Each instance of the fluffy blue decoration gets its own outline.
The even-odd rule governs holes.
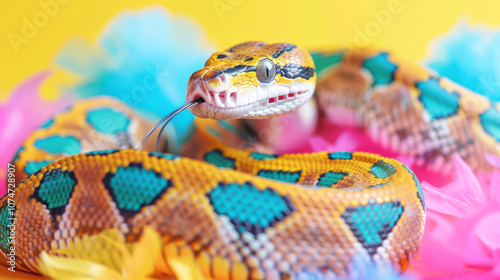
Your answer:
[[[107,95],[119,98],[140,112],[151,121],[156,121],[185,103],[186,87],[190,75],[195,71],[203,67],[205,61],[213,51],[212,46],[207,44],[202,29],[187,17],[172,15],[162,7],[156,6],[141,10],[124,12],[116,16],[100,34],[97,47],[80,39],[75,39],[69,42],[56,57],[56,64],[75,74],[81,79],[81,83],[70,89],[80,98],[102,95]],[[177,141],[194,117],[187,111],[174,118],[172,122],[174,129],[167,128],[168,139]]]
[[[467,20],[462,20],[447,34],[437,39],[432,45],[432,57],[426,63],[429,67],[444,76],[474,91],[482,94],[496,101],[500,101],[500,30],[491,28],[484,26],[477,26],[471,27]]]

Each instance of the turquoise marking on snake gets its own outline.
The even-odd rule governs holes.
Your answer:
[[[260,190],[256,188],[250,183],[245,183],[241,185],[233,183],[228,185],[220,185],[210,191],[208,195],[215,210],[219,215],[224,215],[230,218],[240,232],[245,232],[253,229],[261,232],[266,228],[277,222],[282,220],[285,214],[293,210],[293,205],[283,197],[271,189]],[[248,223],[254,227],[249,227]],[[257,229],[261,227],[264,229]]]
[[[267,154],[256,152],[254,152],[250,154],[250,157],[259,160],[274,159],[278,156],[274,155]]]
[[[68,154],[72,155],[75,154],[80,153],[81,149],[80,141],[76,138],[72,136],[62,136],[57,135],[51,136],[43,139],[39,139],[33,144],[37,148],[46,151],[52,154]]]
[[[11,245],[9,242],[10,232],[11,234],[11,228],[5,223],[6,224],[2,224],[4,223],[0,224],[0,240],[1,250],[8,251],[8,250]],[[0,221],[5,221],[7,220],[13,216],[8,207],[8,205],[5,201],[0,207]]]
[[[426,209],[425,200],[425,199],[422,187],[420,183],[417,178],[417,177],[414,172],[409,169],[405,164],[404,166],[410,174],[412,174],[415,180],[416,180],[417,186],[417,193],[421,203],[424,209]]]
[[[119,149],[109,149],[107,150],[91,151],[86,153],[86,155],[90,155],[88,156],[95,155],[106,155],[114,153],[120,151]]]
[[[398,202],[380,203],[382,204],[374,203],[364,206],[360,206],[346,209],[342,216],[345,220],[358,239],[367,250],[370,255],[372,255],[376,252],[375,250],[387,236],[392,228],[396,225],[404,210],[403,206]]]
[[[395,174],[397,171],[395,167],[385,162],[381,161],[380,161],[371,166],[370,172],[378,178],[380,178],[384,179]]]
[[[24,148],[22,145],[16,152],[11,162],[15,162],[19,159],[19,155],[24,149]]]
[[[349,176],[349,173],[343,172],[337,172],[331,171],[320,175],[317,186],[330,187],[335,184],[342,180],[347,176]]]
[[[120,210],[138,211],[142,206],[151,204],[158,195],[162,193],[169,185],[169,181],[164,179],[163,177],[152,170],[146,170],[138,166],[131,166],[127,167],[119,167],[116,173],[110,176],[105,178],[106,184],[111,189],[111,193],[114,197]],[[148,185],[143,195],[137,195],[137,189],[145,184]]]
[[[376,56],[372,58],[368,58],[364,63],[364,67],[372,73],[374,80],[373,85],[386,85],[392,83],[394,79],[394,72],[397,68],[397,66],[388,60],[388,53],[381,53]]]
[[[338,159],[351,160],[352,158],[352,153],[348,152],[336,152],[334,153],[330,153],[329,156],[330,159]]]
[[[55,169],[48,173],[44,176],[39,189],[37,191],[37,195],[48,205],[48,209],[53,209],[63,207],[67,205],[72,192],[76,182],[75,179],[70,176],[70,173],[62,171],[61,169]]]
[[[448,117],[452,115],[456,114],[459,107],[459,96],[453,93],[449,93],[439,85],[439,80],[435,79],[431,79],[425,82],[418,83],[417,86],[421,91],[420,100],[426,109],[432,119],[436,119]]]
[[[53,119],[50,119],[41,126],[39,127],[42,128],[48,128],[53,125],[54,121]]]
[[[234,165],[235,160],[224,156],[221,150],[214,150],[205,154],[205,161],[209,163],[213,164],[219,167],[230,168],[235,168],[235,163]]]
[[[495,107],[491,107],[491,108],[482,114],[480,116],[480,121],[483,128],[486,131],[493,137],[498,141],[500,142],[500,112]]]
[[[88,114],[87,121],[99,132],[111,134],[114,134],[118,132],[124,132],[129,125],[130,121],[126,115],[121,112],[115,110],[111,108],[101,108],[89,112]]]
[[[27,174],[32,174],[48,164],[52,162],[53,161],[44,160],[42,161],[31,161],[27,162],[26,167],[25,165],[24,172]]]
[[[315,63],[316,70],[318,74],[321,74],[323,70],[327,69],[333,65],[335,65],[342,61],[344,51],[337,51],[339,52],[334,52],[330,54],[320,53],[322,52],[316,53],[314,53],[311,55]]]
[[[154,151],[150,151],[149,154],[151,156],[155,156],[160,158],[169,159],[167,160],[172,160],[180,158],[181,157],[171,154],[165,154]]]
[[[300,179],[301,175],[301,171],[294,171],[296,172],[291,171],[271,170],[260,170],[257,174],[258,176],[284,182],[295,183]]]

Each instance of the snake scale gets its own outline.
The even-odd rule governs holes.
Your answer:
[[[133,149],[152,125],[119,101],[104,97],[84,100],[56,116],[30,136],[15,156],[17,186],[0,200],[0,259],[3,265],[9,260],[8,202],[15,201],[16,234],[15,249],[17,268],[39,274],[40,253],[58,249],[107,229],[119,229],[129,242],[137,240],[144,226],[149,225],[159,232],[165,244],[174,244],[178,249],[192,252],[203,274],[216,279],[274,279],[293,278],[306,272],[320,274],[328,278],[348,277],[356,271],[353,260],[363,260],[380,265],[390,265],[403,272],[418,251],[425,224],[425,203],[422,190],[414,173],[400,162],[373,154],[347,152],[271,155],[240,146],[247,140],[240,122],[228,120],[240,118],[266,118],[297,110],[316,92],[320,112],[331,122],[365,129],[377,142],[415,158],[418,164],[449,170],[451,154],[458,153],[477,171],[491,169],[483,158],[484,152],[500,155],[500,106],[425,69],[396,61],[390,53],[368,50],[354,50],[311,54],[293,44],[281,43],[247,42],[213,54],[202,69],[193,73],[188,83],[187,102],[200,98],[206,101],[189,109],[198,117],[184,138],[180,156],[152,151],[154,147],[147,143],[141,152]]]

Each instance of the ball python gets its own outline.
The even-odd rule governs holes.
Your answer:
[[[39,252],[63,248],[68,244],[110,228],[119,229],[130,242],[136,240],[145,225],[152,225],[162,236],[164,242],[192,252],[203,274],[216,279],[278,279],[316,273],[329,277],[348,277],[357,271],[352,262],[360,259],[380,265],[388,264],[403,272],[418,251],[425,222],[425,203],[423,193],[415,174],[400,162],[373,154],[348,152],[272,155],[241,147],[238,143],[249,142],[239,124],[226,119],[270,117],[296,110],[313,95],[318,71],[320,75],[316,89],[320,109],[327,118],[336,123],[347,121],[368,130],[373,137],[420,158],[423,164],[433,163],[432,150],[447,164],[445,154],[465,149],[476,169],[486,165],[478,159],[480,151],[498,152],[498,105],[483,99],[422,68],[409,68],[398,63],[388,53],[369,51],[349,51],[313,54],[314,62],[307,51],[292,44],[281,43],[247,42],[213,54],[202,69],[192,74],[188,83],[187,102],[200,98],[206,102],[189,109],[198,117],[185,137],[181,157],[152,151],[152,146],[145,145],[145,152],[129,149],[138,145],[137,133],[153,127],[124,104],[108,98],[88,99],[57,115],[29,138],[14,158],[18,180],[27,177],[0,201],[0,260],[4,265],[9,259],[8,202],[14,197],[17,222],[15,255],[18,269],[39,273]],[[473,144],[460,149],[439,142],[456,137],[459,141],[473,139]],[[461,124],[468,127],[456,135],[454,129],[441,133],[443,123],[451,125]],[[434,146],[425,144],[425,149],[410,150],[425,135]]]

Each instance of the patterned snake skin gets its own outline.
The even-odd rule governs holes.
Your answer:
[[[316,88],[318,102],[329,121],[342,126],[355,126],[365,129],[374,140],[400,153],[413,157],[417,164],[440,173],[449,173],[452,168],[452,155],[459,154],[475,171],[489,171],[493,169],[485,160],[484,153],[500,156],[500,104],[456,84],[426,69],[397,60],[391,53],[369,50],[350,50],[326,54],[315,54],[318,72],[327,67],[335,65],[323,72]]]
[[[316,74],[313,61],[307,51],[290,44],[266,44],[262,42],[248,42],[214,54],[201,69],[191,76],[188,86],[187,102],[203,97],[205,103],[189,108],[198,117],[183,141],[181,157],[153,152],[153,145],[146,143],[143,151],[127,149],[138,145],[141,137],[153,126],[118,101],[107,98],[87,99],[60,113],[37,131],[26,141],[14,160],[19,185],[0,200],[0,262],[6,264],[9,250],[9,203],[14,201],[17,224],[15,253],[18,269],[39,273],[40,251],[50,252],[107,229],[119,229],[129,242],[137,240],[144,226],[149,225],[159,232],[166,246],[174,244],[178,249],[191,251],[204,275],[218,279],[273,279],[294,278],[304,273],[318,273],[328,277],[347,277],[356,272],[353,263],[359,260],[390,265],[402,272],[418,251],[425,221],[425,202],[421,188],[413,172],[397,161],[371,154],[349,152],[276,155],[265,154],[241,147],[248,139],[240,123],[228,119],[268,117],[295,110],[311,97],[315,89]],[[409,69],[393,62],[385,52],[342,52],[314,55],[317,70],[322,70],[316,90],[320,108],[329,119],[337,123],[346,121],[367,129],[376,138],[420,159],[427,165],[441,156],[447,165],[449,150],[457,151],[477,168],[488,169],[479,154],[486,151],[495,154],[499,151],[499,106],[419,68]],[[442,141],[456,141],[445,146]]]

